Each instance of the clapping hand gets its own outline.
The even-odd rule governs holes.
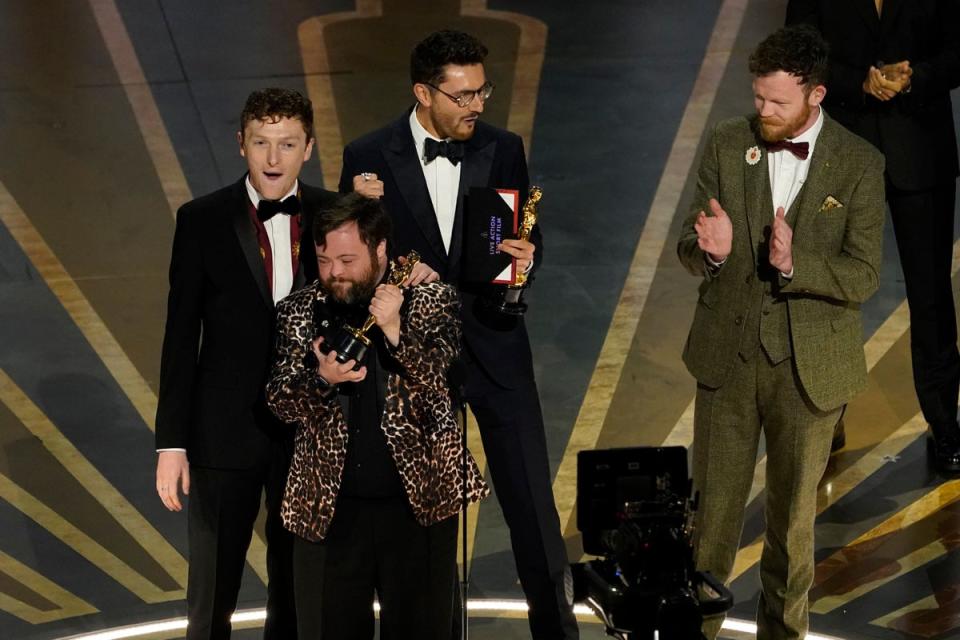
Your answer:
[[[698,236],[698,246],[716,263],[722,263],[731,252],[732,244],[732,223],[724,210],[715,198],[710,198],[709,205],[713,216],[709,216],[701,209],[694,226]]]
[[[779,207],[776,212],[771,231],[769,243],[769,263],[782,274],[791,274],[793,270],[792,253],[792,229],[785,219],[785,211],[783,207]]]

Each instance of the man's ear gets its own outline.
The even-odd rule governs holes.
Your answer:
[[[817,84],[811,91],[808,97],[808,104],[811,106],[819,106],[826,94],[827,88],[822,84]]]
[[[378,258],[381,262],[386,259],[387,255],[387,243],[385,239],[380,241],[377,248],[377,254]]]
[[[240,154],[243,157],[245,157],[245,152],[243,146],[243,132],[238,130],[237,135],[237,140],[239,148]]]
[[[426,108],[431,107],[433,97],[428,86],[421,83],[417,83],[413,85],[413,92],[415,97],[419,104]]]

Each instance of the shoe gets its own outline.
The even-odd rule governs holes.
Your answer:
[[[832,454],[837,452],[845,447],[845,428],[843,418],[841,417],[836,424],[831,444],[830,452]]]
[[[928,451],[933,457],[936,468],[942,472],[955,473],[960,471],[960,426],[956,422],[947,424],[939,425],[929,424],[927,445]]]

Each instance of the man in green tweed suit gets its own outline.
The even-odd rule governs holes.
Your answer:
[[[860,306],[878,287],[884,215],[883,157],[873,147],[836,124],[819,107],[825,93],[827,47],[815,29],[801,26],[782,29],[764,40],[749,58],[757,114],[718,123],[703,152],[694,202],[678,242],[678,255],[689,272],[702,277],[695,316],[684,352],[684,362],[697,381],[693,462],[695,487],[700,493],[696,539],[698,568],[727,581],[734,565],[762,429],[767,451],[766,533],[760,568],[762,587],[758,611],[758,639],[804,638],[808,625],[808,593],[814,574],[813,552],[817,486],[828,460],[833,431],[841,406],[866,387],[867,375],[863,351]],[[707,638],[714,638],[722,622],[716,618],[703,625]]]

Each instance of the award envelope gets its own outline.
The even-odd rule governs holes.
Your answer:
[[[471,187],[465,201],[465,217],[463,247],[463,268],[461,276],[466,282],[479,283],[512,284],[515,280],[517,261],[507,254],[499,251],[495,248],[502,240],[516,237],[519,202],[519,191],[486,187]]]

